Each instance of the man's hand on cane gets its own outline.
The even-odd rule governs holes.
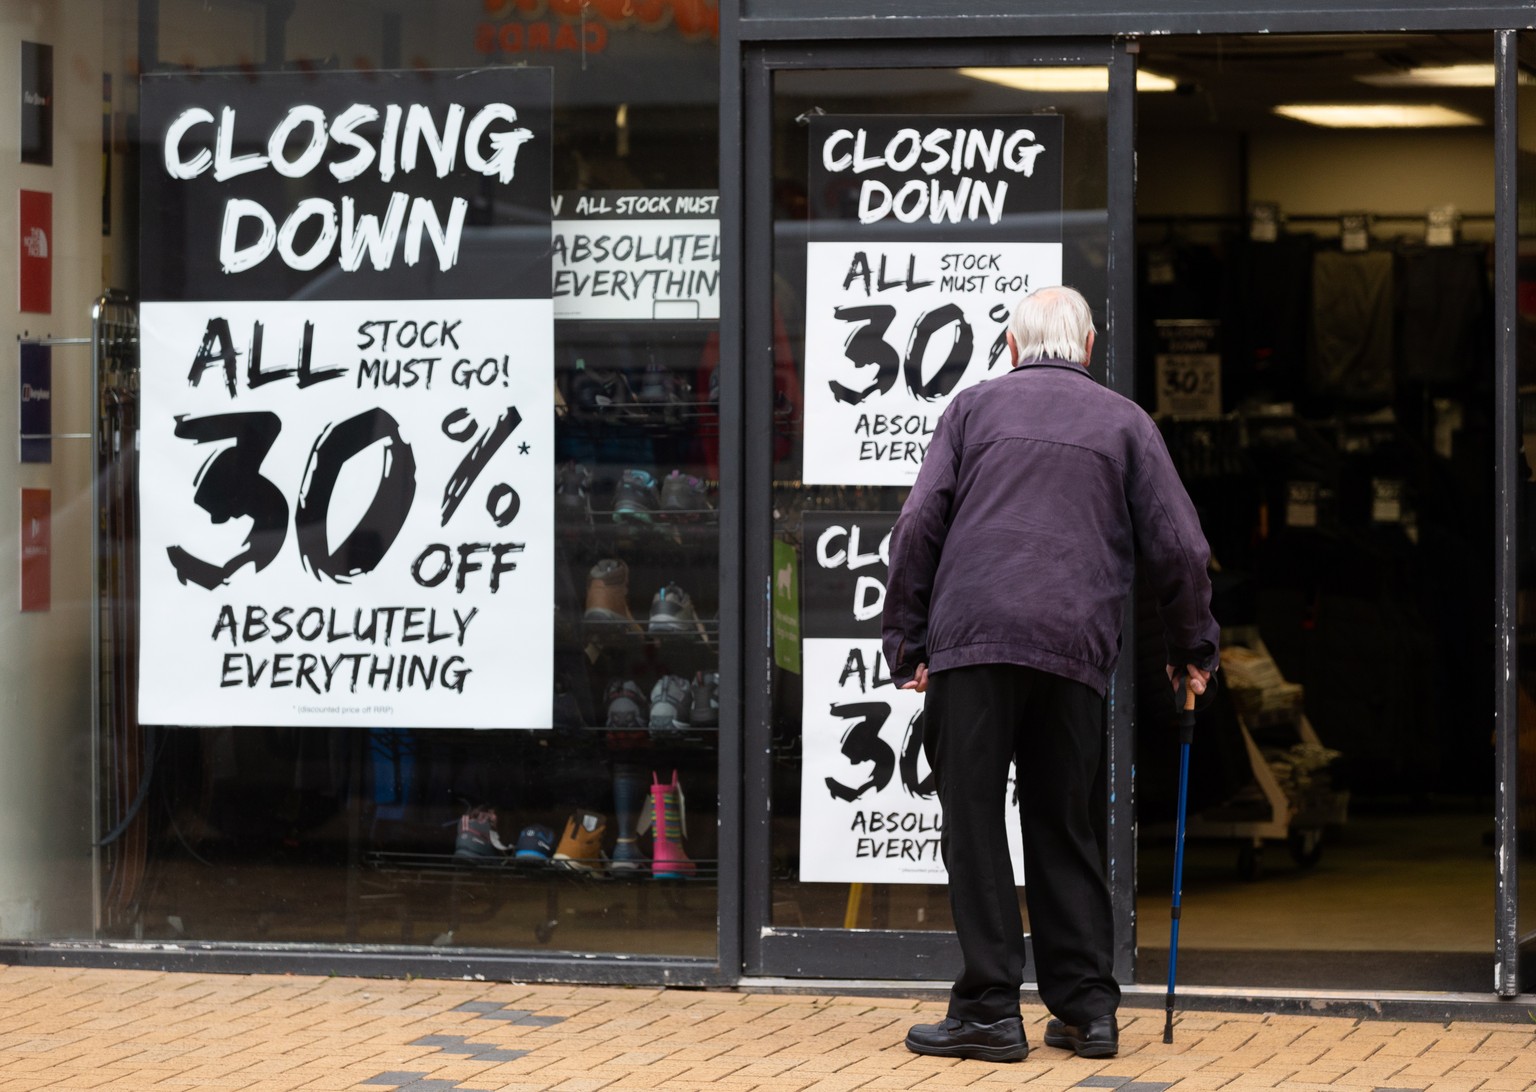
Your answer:
[[[915,690],[920,693],[926,692],[929,673],[925,663],[917,665],[913,679],[901,685],[899,689],[908,690]]]
[[[1191,664],[1185,667],[1184,672],[1188,677],[1191,690],[1197,695],[1204,694],[1211,678],[1211,673]],[[1173,689],[1177,691],[1180,684],[1179,673],[1173,665],[1166,665],[1165,669]]]

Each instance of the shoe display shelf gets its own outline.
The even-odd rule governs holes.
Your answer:
[[[1187,817],[1186,835],[1192,839],[1227,839],[1237,841],[1236,873],[1244,880],[1256,880],[1262,875],[1265,844],[1284,843],[1298,867],[1309,868],[1320,860],[1326,831],[1347,823],[1349,792],[1333,787],[1331,767],[1340,753],[1325,747],[1306,714],[1304,687],[1284,679],[1255,627],[1230,627],[1222,632],[1222,673],[1236,712],[1237,722],[1254,780],[1232,798]],[[1201,746],[1198,733],[1192,747]]]
[[[418,927],[440,928],[431,941],[436,946],[452,945],[464,925],[486,925],[510,914],[517,929],[528,929],[539,944],[551,944],[562,920],[569,912],[581,913],[579,895],[599,886],[625,895],[633,907],[628,916],[636,928],[650,927],[653,893],[673,915],[689,915],[688,890],[702,885],[712,889],[718,881],[718,860],[694,859],[691,875],[662,878],[653,877],[650,858],[634,859],[628,869],[612,869],[608,861],[592,868],[571,868],[567,862],[503,855],[472,857],[450,853],[373,851],[364,855],[365,875],[360,901],[365,908],[393,914],[399,924],[401,944],[415,944]],[[542,901],[527,899],[531,885],[543,885]],[[708,911],[713,914],[712,896]]]

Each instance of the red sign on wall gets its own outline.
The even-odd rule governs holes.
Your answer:
[[[23,488],[21,494],[21,610],[25,612],[49,610],[51,605],[51,490]]]
[[[21,190],[19,212],[19,305],[22,312],[50,313],[52,302],[52,195],[48,192]]]

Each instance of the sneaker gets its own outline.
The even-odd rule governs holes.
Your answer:
[[[608,704],[605,726],[610,728],[627,729],[645,728],[648,724],[649,704],[644,693],[636,683],[631,680],[614,679],[609,685],[605,696]]]
[[[549,827],[537,824],[533,824],[524,828],[520,834],[516,844],[515,855],[518,859],[539,860],[550,860],[555,848],[554,833]]]
[[[556,474],[556,503],[558,512],[563,518],[587,521],[591,519],[590,492],[593,479],[593,470],[587,465],[572,460],[559,465]]]
[[[690,633],[695,632],[704,637],[703,627],[698,618],[691,599],[686,592],[674,583],[669,583],[657,591],[650,606],[648,629],[651,634],[676,633]]]
[[[598,561],[589,572],[589,581],[583,619],[589,622],[623,622],[636,623],[628,607],[629,571],[627,564],[620,559],[608,558]]]
[[[680,470],[673,469],[663,481],[660,491],[660,507],[665,512],[692,513],[709,511],[714,508],[709,499],[709,489],[704,480],[692,475],[686,475]]]
[[[607,407],[632,403],[636,400],[624,375],[621,371],[588,368],[585,359],[578,359],[575,370],[570,382],[571,401],[578,412],[588,415],[600,414]]]
[[[568,818],[564,833],[552,859],[568,869],[591,872],[603,866],[602,841],[607,829],[606,818],[601,814],[580,808]]]
[[[635,393],[637,402],[652,404],[674,404],[682,401],[681,394],[687,389],[687,385],[667,367],[653,362],[647,365],[641,377],[639,387]]]
[[[649,522],[660,504],[655,477],[648,471],[636,468],[623,470],[614,494],[613,517],[616,522],[626,519]]]
[[[476,806],[466,811],[459,822],[456,834],[454,855],[458,857],[479,858],[503,856],[509,848],[501,842],[497,828],[498,820],[496,809],[490,807]]]
[[[689,726],[693,701],[692,686],[685,677],[678,675],[664,675],[656,683],[651,692],[649,726],[653,729],[685,728]]]
[[[695,675],[692,686],[693,694],[691,717],[692,724],[698,726],[719,726],[719,703],[718,699],[719,673],[712,671],[701,671]]]

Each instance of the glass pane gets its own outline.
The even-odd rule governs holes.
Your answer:
[[[1173,80],[1181,92],[1138,96],[1139,398],[1156,415],[1200,514],[1216,563],[1214,612],[1225,628],[1227,693],[1202,720],[1194,741],[1179,973],[1189,983],[1488,990],[1493,927],[1491,689],[1483,684],[1493,648],[1492,352],[1493,120],[1491,35],[1167,40],[1148,42],[1141,63]],[[1164,976],[1178,749],[1150,608],[1139,613],[1137,794],[1139,833],[1140,978]],[[1374,109],[1313,122],[1282,114],[1282,107],[1321,103]],[[1385,109],[1433,107],[1398,129]]]
[[[1094,306],[1101,329],[1106,298],[1106,69],[1009,69],[780,72],[774,85],[774,523],[775,669],[772,681],[772,919],[774,926],[940,930],[953,928],[938,847],[941,822],[929,768],[921,752],[921,697],[894,689],[880,651],[879,616],[885,581],[884,545],[948,395],[1009,367],[1002,335],[1008,311],[1030,288],[1065,282],[1080,288]]]
[[[0,806],[33,810],[6,827],[54,832],[0,863],[0,936],[365,944],[716,956],[718,688],[718,6],[704,0],[647,6],[309,0],[274,6],[111,0],[106,27],[40,11],[24,37],[73,43],[54,116],[56,268],[69,271],[33,328],[87,335],[91,300],[107,285],[136,297],[193,308],[239,279],[230,254],[318,255],[313,270],[287,260],[289,284],[254,308],[227,292],[203,316],[228,318],[230,334],[165,352],[147,323],[142,361],[120,340],[92,392],[88,346],[53,349],[52,461],[21,466],[22,500],[9,525],[52,537],[52,596],[12,625],[28,741],[0,766],[32,784]],[[181,434],[157,385],[173,372],[172,389],[226,397],[219,412],[256,414],[270,394],[283,427],[259,472],[270,481],[270,527],[231,504],[229,436]],[[147,83],[214,104],[208,122],[188,114],[179,169],[158,143],[130,149],[130,134],[153,129],[156,91],[140,91],[140,48]],[[273,238],[249,204],[230,237],[188,230],[202,211],[182,195],[196,181],[209,202],[259,184]],[[543,81],[543,97],[515,98],[523,117],[477,102],[455,120],[447,99],[472,85],[464,70],[486,70],[504,97],[512,81]],[[169,533],[255,556],[221,574],[191,566],[167,580]],[[198,716],[137,716],[141,681],[179,670]],[[101,672],[94,825],[91,785],[92,549],[99,546]],[[280,409],[298,388],[354,407],[321,423]],[[209,647],[226,651],[224,707],[207,710]],[[285,229],[299,201],[330,200],[336,256],[326,253],[325,208]],[[413,540],[390,521],[425,511],[440,549]],[[240,102],[225,149],[214,140],[225,89]],[[461,714],[476,685],[504,696],[486,717]],[[447,653],[500,626],[501,635],[455,666]],[[553,313],[534,329],[511,317],[527,298]],[[338,87],[318,122],[287,110]],[[172,476],[150,471],[158,450],[193,460]],[[342,417],[375,411],[348,454]],[[258,712],[291,685],[293,719]],[[358,292],[340,260],[348,244],[370,290]],[[283,568],[307,599],[270,598]],[[104,508],[99,541],[90,524],[93,474]],[[327,169],[344,188],[329,196],[307,171]],[[505,196],[525,182],[540,196],[531,208]],[[348,129],[337,120],[352,101],[366,107]],[[267,138],[284,116],[288,140]],[[509,613],[512,587],[529,600]]]

